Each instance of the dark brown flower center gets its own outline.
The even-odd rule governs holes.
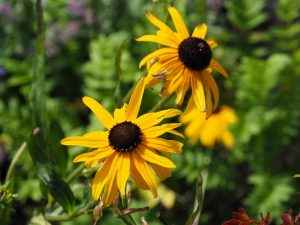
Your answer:
[[[212,52],[210,47],[206,41],[202,39],[194,37],[189,37],[182,41],[179,46],[178,51],[179,56],[180,60],[184,63],[185,66],[193,70],[202,70],[206,68],[209,65],[212,58]]]
[[[111,146],[117,151],[122,152],[126,152],[134,150],[142,140],[142,133],[140,127],[133,123],[129,121],[124,121],[126,122],[119,123],[112,127],[110,131],[109,130],[109,135],[108,137],[110,146]]]

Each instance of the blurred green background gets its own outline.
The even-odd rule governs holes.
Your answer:
[[[162,224],[157,217],[157,212],[169,224],[183,224],[192,212],[195,195],[195,183],[200,173],[208,174],[203,209],[199,224],[206,225],[219,224],[231,218],[231,212],[242,206],[255,218],[261,213],[271,212],[271,218],[279,225],[280,214],[292,208],[299,213],[300,197],[297,193],[300,189],[300,181],[292,177],[300,171],[300,25],[300,0],[180,0],[174,1],[150,0],[70,0],[42,1],[45,25],[44,49],[38,46],[38,17],[33,0],[0,0],[0,212],[0,224],[20,225],[25,224],[93,224],[92,210],[96,203],[91,202],[90,189],[93,173],[85,170],[73,179],[69,180],[71,172],[80,165],[72,163],[73,156],[88,149],[74,147],[69,149],[60,145],[60,141],[64,136],[78,135],[90,130],[103,129],[81,102],[81,97],[87,95],[96,99],[111,111],[121,103],[121,99],[144,72],[138,69],[138,63],[141,58],[155,49],[155,44],[134,42],[134,38],[147,34],[154,34],[156,30],[145,17],[145,10],[168,22],[167,6],[172,4],[180,11],[190,31],[201,22],[208,23],[208,37],[216,40],[219,46],[213,51],[214,56],[230,74],[230,78],[226,80],[218,74],[214,74],[220,89],[221,103],[234,108],[239,119],[239,123],[231,128],[235,137],[235,147],[230,150],[220,144],[209,150],[197,143],[193,144],[186,138],[183,154],[172,157],[177,167],[164,184],[177,194],[175,204],[170,208],[159,202],[147,212],[134,214],[137,222],[143,215],[151,225]],[[144,96],[142,112],[146,112],[159,102],[158,89],[147,90]],[[12,176],[6,180],[7,170],[18,150],[24,141],[29,144],[18,160]],[[107,209],[98,224],[122,224],[113,214],[112,209]],[[143,194],[133,188],[132,206],[142,207],[148,204]],[[38,141],[32,141],[31,133],[38,123],[46,126],[47,130]],[[81,209],[85,209],[83,214],[68,221],[60,221],[59,216],[64,214],[64,209],[71,215]],[[174,101],[170,101],[165,107],[175,107]],[[40,72],[46,76],[38,78]]]

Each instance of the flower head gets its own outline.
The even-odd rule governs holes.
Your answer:
[[[148,74],[146,80],[146,86],[152,86],[163,80],[165,81],[161,95],[168,96],[175,92],[177,94],[176,101],[176,105],[181,105],[187,91],[191,88],[192,92],[190,99],[200,111],[207,111],[209,116],[212,112],[212,106],[215,110],[219,100],[219,93],[217,85],[210,73],[212,69],[220,72],[223,76],[228,77],[227,73],[223,68],[212,56],[212,49],[217,46],[216,42],[210,39],[205,39],[207,31],[207,27],[204,23],[197,25],[191,36],[181,16],[175,8],[169,6],[168,10],[176,29],[176,33],[172,30],[164,23],[150,13],[146,13],[148,20],[159,29],[156,35],[144,35],[136,40],[139,41],[154,42],[166,46],[149,54],[142,59],[140,63],[140,67],[148,64]],[[212,95],[214,99],[212,102]]]
[[[211,148],[218,142],[223,142],[227,148],[232,148],[234,141],[233,135],[229,129],[229,126],[237,122],[237,118],[232,108],[226,106],[222,106],[219,111],[214,113],[208,118],[205,112],[201,112],[195,107],[182,115],[180,120],[183,124],[187,124],[185,131],[186,136],[194,140],[199,139],[202,144],[207,147]]]
[[[101,194],[105,206],[109,206],[120,191],[121,196],[125,196],[125,187],[128,180],[131,176],[138,186],[143,189],[149,189],[156,198],[157,194],[157,186],[155,177],[153,171],[163,180],[171,175],[170,169],[175,167],[174,163],[169,159],[160,155],[159,152],[168,155],[171,153],[181,153],[183,144],[177,141],[158,137],[166,132],[180,136],[183,136],[174,129],[181,125],[180,123],[171,123],[158,125],[163,119],[173,117],[181,114],[181,110],[173,109],[164,110],[157,112],[148,113],[138,117],[138,114],[145,86],[144,78],[137,85],[133,92],[128,105],[124,104],[122,108],[114,110],[113,117],[100,103],[89,97],[83,97],[83,101],[86,106],[90,108],[100,122],[104,125],[107,130],[91,132],[83,135],[64,138],[61,142],[64,145],[75,145],[93,148],[96,148],[96,150],[78,155],[73,162],[84,162],[90,168],[94,167],[101,164],[94,178],[92,189],[92,195],[94,199],[99,199]]]

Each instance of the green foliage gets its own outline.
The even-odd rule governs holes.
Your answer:
[[[129,34],[125,32],[117,32],[109,35],[99,35],[97,39],[91,42],[90,47],[90,58],[88,62],[83,65],[82,69],[82,73],[85,74],[84,79],[84,87],[83,89],[85,94],[94,98],[99,99],[103,99],[108,93],[113,96],[116,86],[116,82],[120,75],[120,69],[122,69],[122,77],[121,75],[122,82],[127,83],[131,82],[137,79],[138,75],[138,70],[136,66],[132,63],[134,60],[129,52],[125,49],[122,54],[122,59],[120,63],[120,67],[116,67],[115,61],[116,53],[120,46],[123,40],[126,40],[130,38]]]
[[[234,25],[241,30],[246,31],[255,28],[260,25],[268,19],[268,14],[264,12],[264,9],[266,5],[266,0],[256,0],[252,1],[242,0],[226,0],[225,2],[225,6],[228,11],[228,18],[233,25]]]
[[[289,208],[284,207],[284,203],[288,203],[289,200],[294,192],[294,190],[291,184],[291,179],[284,177],[272,177],[265,174],[261,174],[257,173],[249,177],[250,184],[254,185],[254,189],[246,200],[245,203],[249,210],[253,212],[271,212],[273,218],[279,218],[282,212],[283,207],[286,212]]]

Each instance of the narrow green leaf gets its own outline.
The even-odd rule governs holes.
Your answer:
[[[74,196],[70,188],[67,183],[60,179],[57,173],[54,169],[46,153],[46,149],[44,145],[43,146],[42,135],[39,133],[30,138],[28,142],[28,146],[30,154],[34,164],[37,175],[42,182],[46,187],[55,200],[60,204],[70,216],[73,212],[75,201]]]
[[[117,52],[115,59],[115,72],[117,76],[117,82],[114,95],[117,105],[117,106],[121,106],[122,102],[121,85],[121,80],[122,70],[121,66],[122,56],[124,52],[128,46],[129,43],[131,38],[127,38],[123,40]]]
[[[66,147],[60,144],[60,140],[64,135],[62,129],[59,125],[57,121],[50,121],[49,137],[51,141],[49,144],[50,144],[50,151],[49,158],[52,163],[56,169],[56,171],[61,175],[59,176],[63,176],[65,175],[68,157],[68,152],[66,149]]]

